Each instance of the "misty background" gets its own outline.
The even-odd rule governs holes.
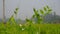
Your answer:
[[[57,15],[60,15],[60,0],[5,0],[5,14],[6,18],[8,18],[13,14],[16,7],[19,7],[18,18],[22,19],[23,21],[27,16],[27,18],[31,18],[31,17],[33,14],[33,8],[40,9],[41,9],[45,6],[47,5],[51,7],[49,8],[52,8],[53,12],[56,12]],[[0,18],[3,18],[3,8],[2,10],[3,6],[3,0],[0,0]]]

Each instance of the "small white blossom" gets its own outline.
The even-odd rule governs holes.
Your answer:
[[[22,24],[19,24],[20,27],[22,27]]]
[[[22,32],[24,29],[25,28],[22,28]]]

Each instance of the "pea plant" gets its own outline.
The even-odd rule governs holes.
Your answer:
[[[52,9],[48,6],[44,6],[46,7],[43,7],[43,9],[39,9],[37,10],[34,8],[33,7],[34,15],[33,14],[32,18],[37,18],[37,23],[39,24],[43,22],[44,15],[45,17],[46,15],[51,13]]]
[[[15,20],[14,16],[17,17],[17,15],[19,8],[16,8],[13,15],[11,16],[7,22],[7,24],[12,24],[10,23],[16,24],[16,20]]]

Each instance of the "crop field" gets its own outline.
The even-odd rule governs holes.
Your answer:
[[[0,34],[60,34],[60,24],[22,24],[24,25],[20,24],[7,24],[9,23],[6,24],[0,23]]]

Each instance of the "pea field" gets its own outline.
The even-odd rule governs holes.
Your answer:
[[[16,8],[13,15],[10,17],[8,21],[4,22],[4,19],[1,23],[0,21],[0,34],[60,34],[60,24],[48,24],[50,23],[46,24],[43,24],[43,20],[44,18],[43,17],[50,13],[51,13],[52,9],[50,8],[48,7],[50,6],[46,6],[42,9],[38,9],[37,11],[34,7],[33,9],[34,13],[32,17],[32,19],[32,20],[29,19],[27,17],[25,21],[27,22],[23,24],[17,23],[14,17],[14,16],[17,17],[18,9],[20,8]],[[36,18],[37,18],[37,22],[35,23],[34,24],[35,21],[33,19]],[[41,16],[42,14],[42,18]]]
[[[7,24],[9,23],[6,24],[0,23],[0,34],[60,34],[60,24]]]

